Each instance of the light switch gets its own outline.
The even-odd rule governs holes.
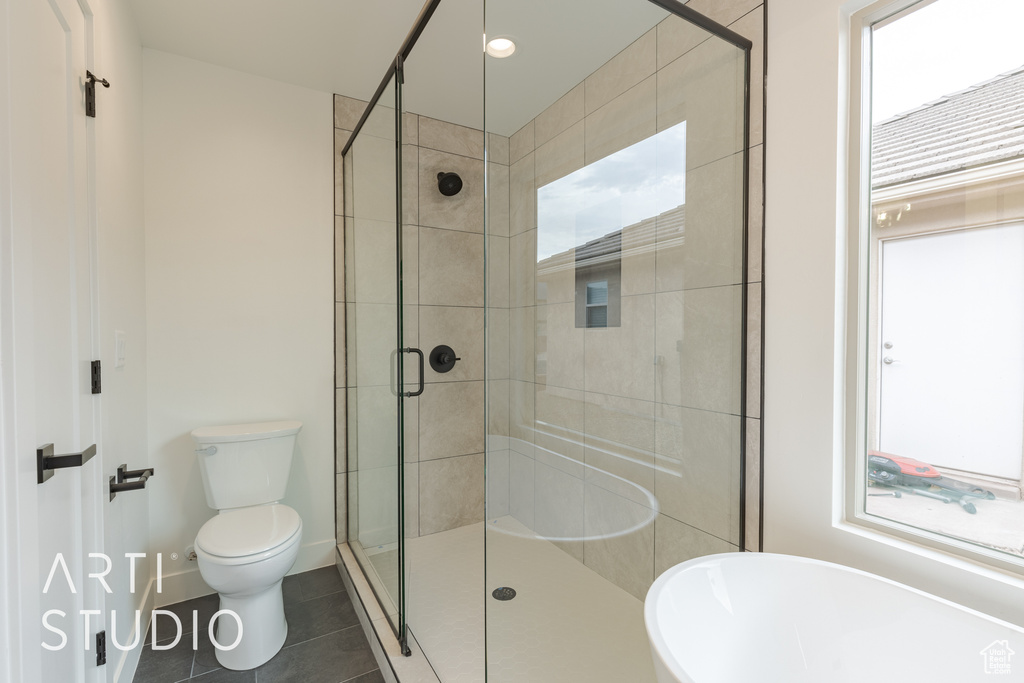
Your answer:
[[[115,330],[115,368],[123,368],[125,365],[126,341],[126,333],[120,330]]]

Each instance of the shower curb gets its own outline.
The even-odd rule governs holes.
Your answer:
[[[413,636],[409,637],[410,656],[402,656],[400,645],[368,582],[346,542],[337,546],[336,566],[355,609],[357,616],[386,683],[441,683]]]

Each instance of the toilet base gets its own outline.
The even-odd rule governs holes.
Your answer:
[[[241,638],[237,646],[229,650],[215,649],[216,659],[224,668],[234,670],[248,670],[258,667],[273,658],[281,649],[287,636],[288,628],[283,609],[282,579],[258,594],[238,595],[220,595],[220,610],[230,610],[237,614],[241,623]],[[216,641],[224,647],[230,646],[238,637],[238,622],[228,614],[217,618]]]

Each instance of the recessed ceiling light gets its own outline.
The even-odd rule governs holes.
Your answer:
[[[498,58],[503,58],[511,56],[516,51],[516,46],[514,42],[507,38],[494,38],[487,43],[486,48],[486,52],[493,57]]]

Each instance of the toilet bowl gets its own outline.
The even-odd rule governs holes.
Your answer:
[[[302,423],[287,421],[202,428],[192,432],[208,502],[218,513],[201,527],[194,542],[200,573],[207,585],[219,594],[221,615],[216,619],[215,650],[217,661],[225,668],[235,670],[253,669],[270,660],[283,646],[288,630],[283,608],[282,579],[295,563],[301,543],[303,521],[294,509],[279,502],[283,497],[295,441]]]
[[[293,565],[299,551],[302,527],[298,514],[286,505],[273,504],[225,512],[213,518],[202,527],[196,539],[195,546],[200,572],[205,582],[220,595],[220,610],[230,610],[237,615],[238,621],[228,615],[217,619],[216,641],[223,648],[238,642],[231,650],[216,650],[217,661],[225,668],[239,670],[255,668],[272,658],[282,647],[287,635],[281,588],[283,578]]]

